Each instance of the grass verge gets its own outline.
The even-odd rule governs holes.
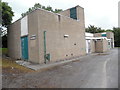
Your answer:
[[[27,68],[20,65],[16,63],[15,64],[15,60],[11,60],[3,58],[1,59],[0,60],[0,66],[2,63],[2,71],[5,72],[19,74],[20,73],[24,73],[33,72],[33,70]]]
[[[0,48],[0,54],[7,54],[8,53],[8,49],[6,48]]]

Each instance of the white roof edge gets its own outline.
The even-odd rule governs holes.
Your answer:
[[[105,37],[86,37],[86,39],[104,39],[109,40]]]
[[[100,33],[102,34],[106,34],[106,32],[102,32],[104,33]]]

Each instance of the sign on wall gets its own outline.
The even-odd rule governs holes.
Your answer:
[[[30,38],[30,40],[35,40],[36,39],[36,35],[32,35]]]
[[[21,19],[21,36],[23,36],[28,35],[28,17],[26,15],[25,17]]]

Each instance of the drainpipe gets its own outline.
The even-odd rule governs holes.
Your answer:
[[[44,62],[46,65],[46,31],[44,31]]]

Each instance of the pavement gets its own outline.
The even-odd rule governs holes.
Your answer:
[[[40,67],[37,72],[33,72],[20,75],[12,80],[11,79],[11,83],[7,83],[3,84],[4,89],[5,88],[43,88],[118,88],[118,52],[118,48],[114,48],[116,49],[111,49],[110,52],[98,54],[91,54],[77,59],[79,60],[73,61],[71,59],[71,62],[61,65],[57,66],[56,67],[45,71],[39,72]],[[41,67],[45,67],[49,68],[49,65],[46,65]],[[61,63],[60,61],[59,63]],[[54,65],[56,65],[55,63]]]
[[[54,62],[44,64],[40,64],[34,63],[28,61],[20,60],[15,61],[16,63],[27,68],[37,71],[39,70],[40,71],[45,70],[49,68],[49,69],[57,66],[63,65],[68,63],[77,61],[81,59],[81,58],[88,57],[91,55],[105,55],[109,53],[107,52],[103,53],[92,53],[85,56],[80,56],[76,58],[76,57],[71,59],[65,60]]]
[[[22,60],[20,60],[16,61],[16,63],[23,66],[36,71],[39,70],[40,71],[50,68],[48,69],[58,66],[63,65],[68,63],[77,61],[86,56],[82,56],[72,59],[59,61],[45,64],[38,64],[26,61]],[[98,53],[93,53],[96,54]],[[93,55],[93,54],[92,53],[92,55]]]

